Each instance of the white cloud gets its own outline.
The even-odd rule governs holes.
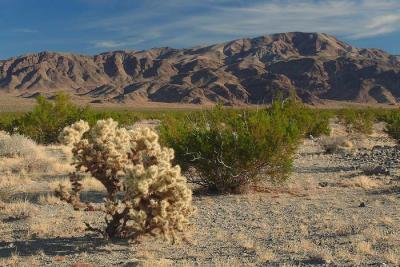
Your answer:
[[[123,43],[119,43],[111,40],[102,40],[100,41],[94,41],[93,43],[96,48],[113,48],[118,47],[122,45],[123,45]]]
[[[397,24],[400,20],[400,14],[388,14],[390,15],[378,16],[380,17],[375,17],[368,26],[366,27],[371,29],[378,28],[389,25],[393,25]]]
[[[360,32],[353,35],[353,39],[358,39],[377,36],[389,33],[394,32],[400,29],[399,25],[400,23],[400,15],[398,14],[385,14],[387,15],[378,16],[371,19],[370,22],[365,25],[365,30]]]
[[[99,19],[93,18],[85,23],[89,29],[94,29],[106,31],[113,35],[112,41],[102,41],[96,44],[97,47],[120,47],[127,45],[156,42],[159,46],[164,45],[183,47],[195,45],[199,43],[209,43],[236,38],[262,35],[272,33],[292,31],[323,32],[336,35],[350,39],[361,39],[400,31],[400,1],[396,0],[283,0],[260,1],[228,0],[205,0],[201,1],[189,0],[172,0],[166,1],[152,0],[147,2],[139,9],[128,10],[122,14]],[[133,42],[139,38],[141,42]]]
[[[95,48],[113,49],[118,48],[126,48],[126,47],[135,45],[139,44],[145,40],[142,39],[128,39],[124,41],[105,40],[101,40],[93,41],[92,43]]]
[[[206,15],[193,18],[191,21],[205,31],[216,32],[220,34],[232,34],[239,33],[247,35],[256,35],[268,33],[292,31],[323,32],[342,35],[346,37],[355,39],[379,35],[400,30],[399,16],[400,10],[400,1],[395,2],[387,0],[379,1],[380,5],[370,0],[334,1],[302,1],[275,1],[256,4],[250,7],[219,8],[218,16],[212,16]]]

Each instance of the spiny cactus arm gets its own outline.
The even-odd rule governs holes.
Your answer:
[[[83,135],[90,129],[89,124],[85,121],[81,120],[77,122],[76,122],[70,126],[64,128],[62,132],[60,133],[59,138],[58,138],[61,143],[65,145],[72,146],[76,143],[80,141]]]
[[[121,190],[122,185],[120,180],[118,174],[122,170],[126,160],[121,161],[115,160],[113,158],[108,151],[101,146],[94,144],[89,144],[89,142],[83,139],[82,142],[77,143],[73,151],[75,155],[75,165],[77,170],[82,170],[89,173],[103,184],[107,190],[109,199],[114,199],[117,192]]]
[[[60,198],[61,200],[66,202],[72,205],[74,209],[75,210],[79,210],[86,207],[85,205],[81,203],[79,198],[79,194],[77,195],[74,193],[69,193],[67,189],[66,189],[64,185],[59,184],[59,186],[56,190],[55,188],[55,196]]]

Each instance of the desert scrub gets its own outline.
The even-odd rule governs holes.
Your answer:
[[[297,119],[298,126],[303,129],[303,133],[305,137],[313,136],[314,137],[319,137],[323,135],[330,135],[331,129],[329,124],[329,120],[333,115],[327,111],[319,110],[313,110],[306,108],[301,108],[295,115],[295,119]]]
[[[12,134],[10,135],[4,132],[0,131],[0,173],[7,174],[18,174],[23,176],[27,174],[38,173],[62,173],[70,168],[69,166],[59,161],[47,151],[45,147],[37,144],[31,139],[19,134]]]
[[[297,124],[298,128],[301,130],[302,135],[306,137],[310,136],[317,137],[324,135],[329,135],[331,130],[329,124],[329,119],[334,115],[331,111],[325,110],[312,109],[308,108],[301,102],[294,97],[288,97],[290,98],[274,101],[279,103],[283,103],[285,107],[284,112],[287,117],[291,118],[292,121]]]
[[[37,149],[37,144],[32,140],[22,135],[18,134],[9,135],[4,132],[0,132],[0,157],[28,157],[33,156]]]
[[[177,232],[183,231],[189,223],[189,218],[193,211],[192,202],[192,193],[187,185],[185,177],[181,175],[180,167],[170,164],[175,155],[172,149],[160,146],[157,133],[147,128],[138,128],[131,130],[122,127],[118,127],[118,123],[111,119],[98,121],[92,128],[87,122],[80,121],[64,129],[59,139],[72,147],[76,172],[71,173],[72,193],[68,192],[61,186],[56,192],[58,196],[79,208],[79,193],[82,189],[81,176],[82,171],[89,173],[103,184],[108,193],[104,205],[105,221],[106,225],[105,229],[96,229],[89,225],[88,229],[102,232],[106,238],[135,238],[141,235],[148,234],[156,235],[161,234],[165,237],[175,239]]]
[[[165,120],[160,128],[160,132],[163,142],[174,149],[176,153],[176,161],[185,169],[194,168],[199,178],[196,182],[209,188],[221,192],[239,192],[246,189],[250,185],[254,184],[262,180],[269,180],[275,182],[280,182],[286,180],[291,169],[292,163],[292,157],[302,133],[295,119],[288,114],[289,104],[276,101],[270,110],[231,110],[218,106],[211,110],[191,114],[184,119],[169,118],[171,120]]]
[[[347,137],[343,136],[325,136],[320,139],[321,144],[324,149],[325,153],[329,154],[338,153],[344,152],[352,150],[354,146],[353,144]]]
[[[344,124],[346,128],[349,133],[355,133],[370,134],[372,131],[373,125],[376,120],[377,116],[377,112],[372,109],[345,109],[337,111],[337,115],[340,123]]]
[[[384,117],[384,122],[385,120],[386,124],[385,130],[387,134],[393,138],[398,142],[400,142],[400,111],[396,110],[393,111],[389,113]]]
[[[63,128],[77,120],[86,113],[86,109],[84,108],[73,105],[69,98],[69,96],[65,94],[58,94],[53,101],[49,101],[44,97],[40,95],[37,99],[37,104],[33,111],[26,113],[21,116],[14,119],[7,127],[6,131],[19,133],[29,137],[39,143],[51,143],[57,141],[58,135]]]
[[[124,111],[96,111],[87,106],[83,107],[73,104],[68,94],[60,93],[55,96],[54,100],[49,100],[42,96],[37,97],[37,104],[33,111],[22,114],[7,114],[0,116],[0,129],[12,133],[18,133],[33,139],[35,142],[44,144],[55,143],[61,131],[67,126],[77,121],[82,120],[88,121],[90,125],[95,124],[98,120],[106,118],[113,118],[124,125],[132,124],[140,119],[135,113]]]

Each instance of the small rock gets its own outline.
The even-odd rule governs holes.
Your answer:
[[[363,202],[362,201],[359,205],[359,207],[366,207],[366,204]]]
[[[320,182],[319,185],[321,187],[327,187],[328,186],[328,182]]]

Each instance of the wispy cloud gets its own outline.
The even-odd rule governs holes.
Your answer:
[[[366,29],[370,30],[369,31],[361,32],[353,36],[353,38],[364,38],[376,36],[383,34],[394,32],[398,30],[399,30],[400,18],[400,14],[387,14],[389,15],[384,15],[373,18],[366,26]]]
[[[94,47],[99,48],[114,48],[119,47],[125,44],[122,42],[116,42],[112,40],[101,40],[99,41],[94,41],[93,43]]]
[[[92,43],[95,48],[115,49],[116,48],[125,48],[128,46],[133,46],[141,43],[145,40],[141,39],[137,39],[129,40],[130,39],[123,41],[105,40],[103,40],[93,41]]]
[[[20,33],[31,34],[38,33],[39,31],[34,29],[28,28],[14,28],[9,30],[11,31],[9,32]]]
[[[168,1],[154,0],[149,0],[139,8],[127,10],[122,14],[114,15],[100,19],[96,18],[89,19],[84,23],[87,29],[103,31],[109,33],[110,39],[94,42],[96,47],[111,48],[156,42],[160,45],[181,46],[191,46],[199,43],[209,43],[241,37],[261,35],[271,33],[291,31],[324,32],[350,39],[362,39],[400,31],[400,0],[329,0],[286,0],[280,1],[276,0],[266,1],[256,0],[252,1],[234,0],[205,0],[201,1],[189,0],[172,0]]]

